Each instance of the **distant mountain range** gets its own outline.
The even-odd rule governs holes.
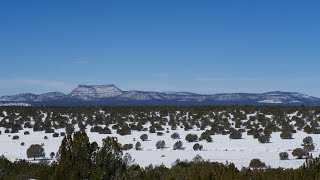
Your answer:
[[[58,92],[52,92],[38,95],[29,93],[0,97],[0,106],[10,105],[27,106],[27,105],[34,106],[74,106],[81,105],[85,106],[100,105],[181,105],[260,105],[297,105],[316,106],[320,105],[320,98],[314,97],[299,93],[293,92],[279,92],[281,91],[262,93],[261,94],[255,93],[225,93],[209,95],[205,95],[186,92],[160,92],[138,91],[133,90],[129,91],[122,91],[114,85],[110,84],[108,85],[80,85],[73,90],[70,94],[65,94]]]

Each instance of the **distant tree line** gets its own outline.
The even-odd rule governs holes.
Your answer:
[[[316,107],[294,106],[290,107],[274,106],[203,106],[199,107],[187,106],[175,107],[177,106],[142,106],[110,107],[104,107],[0,107],[0,118],[1,116],[0,127],[5,128],[5,131],[0,133],[16,133],[26,128],[31,128],[35,131],[43,131],[46,133],[54,133],[54,137],[60,136],[55,131],[58,129],[64,129],[66,134],[73,134],[76,125],[82,131],[89,127],[91,132],[102,134],[111,134],[111,130],[115,130],[119,135],[128,135],[135,131],[149,131],[149,133],[156,133],[160,136],[171,131],[163,128],[166,125],[170,126],[173,131],[179,127],[187,131],[195,128],[207,131],[198,139],[211,142],[210,136],[217,134],[227,135],[232,139],[242,139],[242,132],[251,135],[261,143],[269,143],[272,132],[281,132],[280,137],[283,139],[291,139],[294,133],[298,131],[303,131],[309,134],[320,134],[320,107]],[[151,124],[146,127],[147,123]]]

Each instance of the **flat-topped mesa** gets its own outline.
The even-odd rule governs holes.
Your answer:
[[[69,95],[71,96],[82,97],[101,98],[106,98],[115,97],[122,94],[123,92],[118,88],[115,85],[109,84],[105,85],[78,85],[78,87],[73,90]]]

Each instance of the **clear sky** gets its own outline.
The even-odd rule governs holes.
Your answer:
[[[52,1],[34,0],[30,1],[22,0],[1,0],[0,8],[0,95],[28,92],[39,93],[54,91],[68,92],[78,84],[114,84],[124,90],[181,91],[187,91],[200,93],[243,92],[262,92],[278,90],[285,91],[296,91],[320,97],[320,1],[270,0],[266,1],[248,0],[199,1],[191,0],[151,0],[105,1],[58,0]]]

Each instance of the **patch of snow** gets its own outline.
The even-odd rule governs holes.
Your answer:
[[[267,99],[265,100],[261,100],[257,102],[262,103],[271,103],[278,104],[282,103],[282,101],[273,99]]]

